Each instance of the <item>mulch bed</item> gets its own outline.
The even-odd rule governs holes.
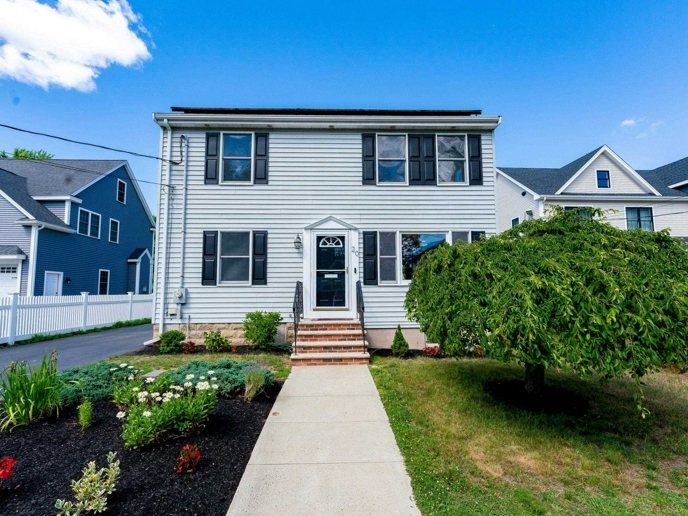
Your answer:
[[[58,498],[73,500],[70,481],[81,477],[81,471],[89,461],[95,460],[98,468],[105,466],[107,452],[115,451],[120,461],[121,473],[115,492],[108,499],[108,514],[127,515],[225,515],[250,457],[251,453],[279,390],[278,384],[267,393],[259,396],[249,403],[242,400],[220,398],[216,413],[202,434],[184,437],[137,451],[125,448],[121,435],[121,423],[115,418],[118,408],[110,401],[94,403],[94,423],[84,431],[79,428],[75,408],[66,409],[60,416],[0,434],[0,457],[9,456],[18,461],[12,477],[4,482],[5,487],[21,486],[0,496],[0,514],[53,515],[57,512],[53,505]],[[175,472],[175,460],[184,444],[196,444],[203,455],[197,473],[180,475]]]

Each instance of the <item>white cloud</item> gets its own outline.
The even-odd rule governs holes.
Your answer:
[[[660,120],[658,121],[651,121],[645,117],[640,117],[636,118],[627,118],[620,123],[616,130],[611,133],[614,135],[618,132],[631,136],[637,139],[646,138],[655,135],[658,129],[664,122]]]
[[[134,13],[126,0],[58,0],[51,5],[32,0],[0,0],[0,76],[47,88],[53,85],[86,92],[96,89],[95,80],[102,70],[114,64],[125,66],[137,65],[151,57],[146,44],[140,36],[147,33],[141,22],[140,17]]]

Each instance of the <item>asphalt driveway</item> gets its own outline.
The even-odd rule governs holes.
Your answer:
[[[25,360],[32,364],[38,364],[46,352],[51,352],[54,348],[58,353],[58,369],[61,370],[83,366],[106,359],[111,356],[130,352],[143,348],[143,342],[153,338],[153,324],[136,326],[114,329],[88,334],[31,344],[0,348],[0,369],[4,368],[12,361],[21,361]]]

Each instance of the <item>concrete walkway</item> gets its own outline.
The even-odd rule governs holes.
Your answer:
[[[413,499],[410,482],[386,414],[367,366],[332,366],[310,367],[294,367],[277,399],[258,440],[228,512],[228,516],[273,514],[306,516],[311,515],[420,515]]]
[[[108,358],[114,355],[125,354],[143,348],[143,342],[151,339],[153,335],[153,324],[142,325],[108,330],[36,343],[5,347],[0,349],[0,370],[7,366],[12,361],[27,361],[33,365],[39,364],[44,354],[49,353],[54,349],[58,351],[58,369],[61,371],[68,368],[85,366]]]

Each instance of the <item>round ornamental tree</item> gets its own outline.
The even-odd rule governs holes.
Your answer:
[[[632,376],[640,389],[640,378],[648,372],[670,363],[688,364],[688,248],[666,232],[624,231],[604,222],[604,212],[592,209],[570,211],[554,208],[549,219],[528,221],[499,235],[470,244],[444,245],[426,256],[415,271],[406,299],[406,307],[410,318],[418,322],[430,341],[439,343],[443,352],[455,356],[483,356],[505,361],[516,361],[525,365],[527,393],[539,393],[543,389],[545,368],[551,367],[568,369],[582,376],[598,373],[606,378]],[[638,407],[644,413],[638,392]]]

